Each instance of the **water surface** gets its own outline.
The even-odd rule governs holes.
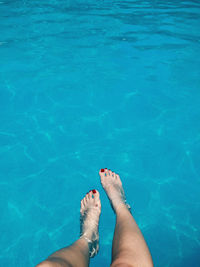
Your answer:
[[[115,218],[99,182],[98,169],[107,167],[119,173],[122,179],[133,214],[143,233],[151,251],[155,266],[176,267],[200,266],[200,234],[199,230],[200,220],[200,155],[200,56],[200,1],[66,1],[62,0],[38,1],[9,1],[1,0],[0,5],[0,65],[0,184],[1,188],[0,201],[1,214],[0,227],[1,231],[0,240],[1,247],[0,266],[34,266],[54,251],[71,243],[79,236],[79,210],[80,200],[88,190],[95,188],[100,191],[102,203],[102,215],[100,223],[100,251],[97,257],[90,262],[92,267],[109,266]]]

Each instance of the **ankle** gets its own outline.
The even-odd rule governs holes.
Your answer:
[[[118,214],[125,211],[125,212],[129,211],[129,210],[126,204],[125,203],[122,203],[118,204],[115,208],[115,213]]]

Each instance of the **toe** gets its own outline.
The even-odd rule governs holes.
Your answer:
[[[94,199],[93,194],[91,190],[88,194],[88,200],[91,202],[89,203],[93,202],[93,197]]]
[[[84,207],[83,200],[81,202],[81,207],[80,210],[82,214],[84,211]]]
[[[82,215],[85,213],[86,209],[86,207],[85,198],[83,198],[81,202],[81,209],[80,210]]]
[[[98,204],[96,205],[100,206],[100,195],[98,191],[96,190],[92,190],[92,191],[94,198],[95,204]]]
[[[116,176],[116,180],[119,185],[122,186],[122,182],[119,175],[117,173]]]
[[[111,176],[112,174],[112,172],[109,168],[108,173],[108,175]]]
[[[111,172],[111,175],[114,179],[116,175],[115,172]]]
[[[115,176],[117,180],[120,180],[120,178],[118,174],[115,175]]]
[[[89,193],[87,193],[85,197],[86,201],[87,202],[88,202],[90,198],[89,197]]]
[[[86,195],[83,199],[83,206],[85,207],[87,203]]]
[[[98,199],[99,199],[100,195],[98,191],[98,190],[95,189],[91,191],[93,195],[95,200]]]
[[[106,171],[105,169],[101,169],[99,172],[100,178],[101,178],[101,182],[104,183],[105,179],[105,175]]]
[[[106,169],[101,169],[99,172],[100,177],[104,177],[105,175],[105,173]]]
[[[105,174],[105,176],[109,176],[109,171],[106,167],[104,172]]]

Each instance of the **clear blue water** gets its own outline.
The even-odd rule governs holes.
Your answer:
[[[102,203],[102,214],[100,224],[100,250],[98,256],[90,262],[92,267],[109,266],[115,218],[99,182],[98,169],[107,167],[119,173],[123,181],[128,200],[132,207],[134,216],[142,231],[151,251],[155,266],[176,267],[200,266],[200,77],[200,2],[196,0],[188,1],[105,1],[34,0],[12,1],[1,0],[0,5],[0,166],[0,233],[0,266],[34,266],[56,250],[73,242],[79,235],[79,212],[80,200],[88,190],[95,188],[100,191]]]

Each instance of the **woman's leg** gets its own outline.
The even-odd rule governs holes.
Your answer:
[[[130,207],[126,204],[125,194],[122,185],[119,175],[106,169],[102,169],[99,174],[100,174],[101,180],[102,185],[106,192],[113,208],[116,214],[116,224],[114,236],[113,240],[112,253],[112,267],[126,266],[135,267],[152,267],[153,265],[152,259],[148,248],[141,232],[129,210]]]
[[[99,234],[98,232],[99,218],[101,211],[101,205],[99,196],[99,192],[95,190],[91,190],[85,197],[81,202],[81,211],[80,209],[81,217],[81,234],[80,238],[74,243],[72,245],[55,252],[51,255],[44,261],[36,267],[85,267],[89,266],[89,258],[93,257],[97,254],[99,247]]]
[[[83,239],[79,239],[74,243],[72,245],[57,251],[51,255],[44,261],[38,265],[36,266],[39,267],[66,267],[73,267],[77,266],[84,267],[89,266],[89,250],[87,241]]]

